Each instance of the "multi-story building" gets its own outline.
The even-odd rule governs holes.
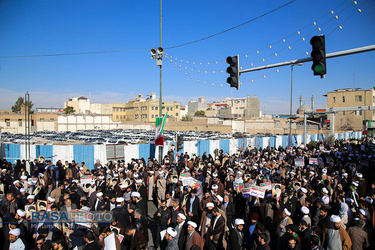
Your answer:
[[[113,104],[109,104],[110,105],[110,113],[108,113],[108,107],[106,106],[104,108],[107,111],[103,112],[103,107],[103,105],[108,105],[108,104],[92,103],[91,103],[90,99],[87,98],[83,96],[79,97],[73,97],[68,99],[68,101],[64,102],[64,106],[63,104],[64,109],[69,106],[73,107],[75,111],[76,114],[111,114],[112,110],[111,108]]]
[[[113,103],[112,106],[112,120],[116,122],[119,121],[125,121],[127,119],[126,114],[126,112],[125,103]],[[128,119],[129,121],[129,118]]]
[[[73,97],[68,99],[68,101],[64,102],[64,106],[63,104],[64,109],[68,107],[69,106],[73,107],[76,113],[79,114],[87,114],[91,113],[90,100],[87,98],[83,96],[79,97]]]
[[[138,94],[136,99],[128,101],[125,105],[125,111],[126,115],[125,119],[129,121],[154,122],[159,115],[159,99],[156,99],[156,93],[151,93],[147,98],[143,98],[141,94]],[[169,102],[163,101],[162,105],[163,109],[162,111],[163,117],[168,111],[168,118],[172,118],[176,120],[180,120],[180,112],[181,102]]]
[[[365,90],[358,88],[353,89],[353,88],[338,89],[327,93],[327,108],[357,107],[360,106],[375,106],[375,86],[371,89]],[[366,111],[346,111],[335,113],[334,116],[335,131],[340,130],[361,130],[363,125],[363,121],[371,121],[375,120],[375,112],[371,110]]]
[[[206,103],[204,98],[199,98],[197,102],[188,102],[188,115],[194,115],[196,111],[205,111],[205,115],[208,117],[216,117],[224,119],[250,118],[256,118],[260,117],[260,105],[259,98],[255,96],[250,96],[242,98],[228,98],[224,99],[220,102]]]
[[[57,131],[57,119],[59,115],[56,113],[37,113],[35,114],[30,114],[30,132],[47,130],[50,131]],[[24,112],[19,113],[21,114],[16,114],[12,113],[8,114],[1,114],[0,122],[0,126],[2,129],[2,131],[17,133],[24,134],[27,126]]]
[[[181,118],[188,114],[188,107],[186,104],[185,106],[181,106],[180,109],[180,119],[183,119]]]
[[[249,97],[241,98],[229,98],[223,99],[221,103],[216,104],[217,107],[221,107],[218,110],[218,117],[223,118],[256,118],[260,117],[260,105],[259,98],[256,96],[247,96]]]
[[[193,116],[197,111],[206,111],[207,107],[207,104],[205,102],[205,98],[198,98],[198,101],[189,101],[188,104],[188,114]]]

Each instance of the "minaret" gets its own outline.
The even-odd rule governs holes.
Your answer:
[[[314,95],[312,95],[311,100],[311,108],[314,112],[314,99],[315,101]]]
[[[301,94],[299,99],[300,101],[300,108],[302,106],[303,100],[302,96]]]

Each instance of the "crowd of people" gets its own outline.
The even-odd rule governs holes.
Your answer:
[[[60,160],[54,163],[41,157],[30,163],[19,160],[13,164],[5,160],[1,161],[0,193],[2,198],[0,209],[1,227],[0,239],[4,249],[118,249],[160,249],[165,250],[216,249],[283,250],[287,249],[342,250],[374,249],[374,244],[375,154],[375,146],[371,140],[366,139],[351,141],[336,141],[331,145],[320,142],[288,148],[247,148],[230,155],[219,149],[213,155],[205,153],[201,155],[177,154],[171,150],[160,162],[153,158],[131,159],[130,164],[122,160],[103,164],[98,160],[94,166],[87,167],[84,162],[79,163]],[[93,220],[85,227],[73,220],[68,223],[54,223],[31,220],[31,212],[36,211],[48,211],[71,212],[77,210],[87,212],[110,212],[113,218],[105,223]],[[257,193],[245,192],[255,187],[262,191]],[[156,213],[150,213],[150,206],[156,206]]]

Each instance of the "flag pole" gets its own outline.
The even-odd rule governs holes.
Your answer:
[[[163,118],[162,113],[162,65],[160,65],[160,91],[159,108],[159,117]],[[160,48],[162,48],[162,0],[160,0]],[[159,154],[158,161],[159,159],[159,164],[162,165],[163,147],[163,145],[159,145]],[[159,59],[162,60],[162,59],[163,58]]]

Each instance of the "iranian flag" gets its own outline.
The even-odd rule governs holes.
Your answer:
[[[163,133],[164,127],[166,120],[168,112],[167,112],[165,116],[162,118],[156,118],[156,122],[155,127],[156,127],[155,132],[155,145],[159,145],[163,146],[164,144],[163,137]]]

